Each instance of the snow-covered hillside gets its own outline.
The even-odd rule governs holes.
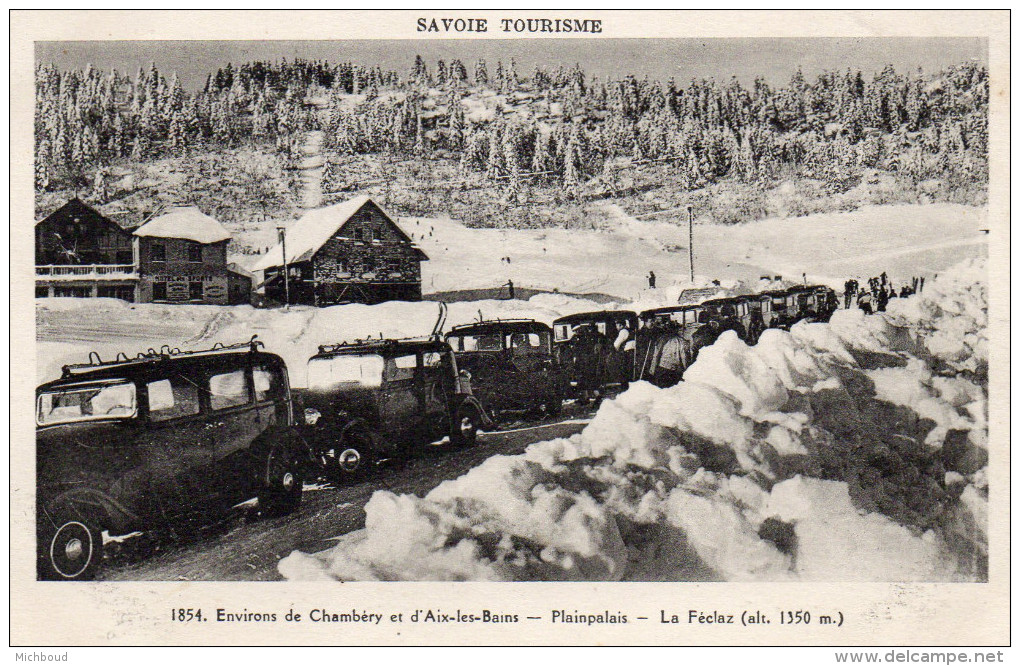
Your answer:
[[[895,302],[887,315],[866,316],[858,310],[837,311],[830,324],[798,324],[789,332],[769,330],[750,348],[729,332],[703,351],[680,384],[663,390],[642,382],[602,405],[593,421],[578,435],[531,445],[523,455],[492,457],[462,477],[445,482],[423,497],[377,491],[366,507],[366,528],[338,538],[338,545],[317,555],[295,552],[280,562],[280,572],[289,579],[600,580],[761,580],[898,581],[984,580],[987,575],[987,287],[984,261],[969,261],[941,274],[921,295]]]

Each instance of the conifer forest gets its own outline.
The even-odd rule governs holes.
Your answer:
[[[738,222],[778,215],[790,216],[871,203],[938,201],[984,204],[988,179],[988,73],[985,65],[968,61],[941,71],[829,71],[808,79],[798,70],[786,84],[712,80],[660,81],[634,77],[603,81],[576,67],[520,71],[516,62],[426,62],[419,55],[406,72],[329,61],[251,62],[212,71],[198,90],[186,90],[175,75],[150,66],[129,74],[90,67],[65,72],[45,63],[36,67],[35,184],[40,214],[71,191],[99,205],[113,204],[141,211],[169,198],[201,203],[226,222],[288,215],[295,188],[288,170],[302,132],[321,129],[327,156],[325,191],[337,194],[368,189],[405,213],[435,213],[440,206],[477,226],[577,225],[587,204],[613,199],[635,214],[697,202],[717,222]]]

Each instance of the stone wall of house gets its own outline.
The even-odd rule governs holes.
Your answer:
[[[420,253],[400,236],[396,229],[376,207],[368,204],[357,213],[331,238],[315,253],[315,282],[341,282],[404,283],[421,281]]]

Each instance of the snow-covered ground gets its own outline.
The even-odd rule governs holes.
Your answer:
[[[896,285],[908,282],[912,276],[931,276],[965,258],[985,256],[987,237],[980,229],[987,228],[986,209],[950,204],[920,206],[870,206],[852,212],[814,215],[800,218],[771,219],[743,225],[695,225],[695,287],[714,281],[756,283],[762,275],[782,275],[799,283],[804,272],[810,280],[840,287],[848,277],[866,278],[886,272]],[[683,288],[692,286],[688,279],[688,229],[681,220],[641,221],[628,216],[615,206],[608,206],[610,228],[597,231],[552,229],[528,230],[468,229],[453,220],[402,218],[401,225],[432,259],[423,265],[423,288],[426,293],[497,286],[511,279],[519,286],[581,294],[598,292],[629,300],[676,294]],[[648,294],[645,276],[651,269],[658,277],[659,294]]]
[[[494,456],[458,479],[445,482],[423,497],[377,491],[367,505],[365,529],[339,537],[337,546],[318,554],[295,552],[280,562],[280,572],[289,579],[393,580],[751,580],[906,581],[983,580],[987,574],[987,291],[985,262],[977,259],[944,271],[918,296],[893,302],[887,315],[866,316],[858,310],[838,311],[829,324],[798,324],[789,332],[770,330],[751,348],[728,332],[703,352],[678,386],[661,389],[642,382],[602,405],[593,421],[577,436],[533,444],[520,456]]]

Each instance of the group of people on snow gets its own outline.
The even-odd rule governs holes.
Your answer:
[[[899,292],[888,278],[887,273],[883,271],[880,276],[868,278],[866,289],[855,278],[848,279],[844,286],[844,309],[849,309],[855,301],[857,307],[868,314],[885,311],[890,299],[907,297],[923,290],[925,277],[912,277],[910,284],[901,285]]]

